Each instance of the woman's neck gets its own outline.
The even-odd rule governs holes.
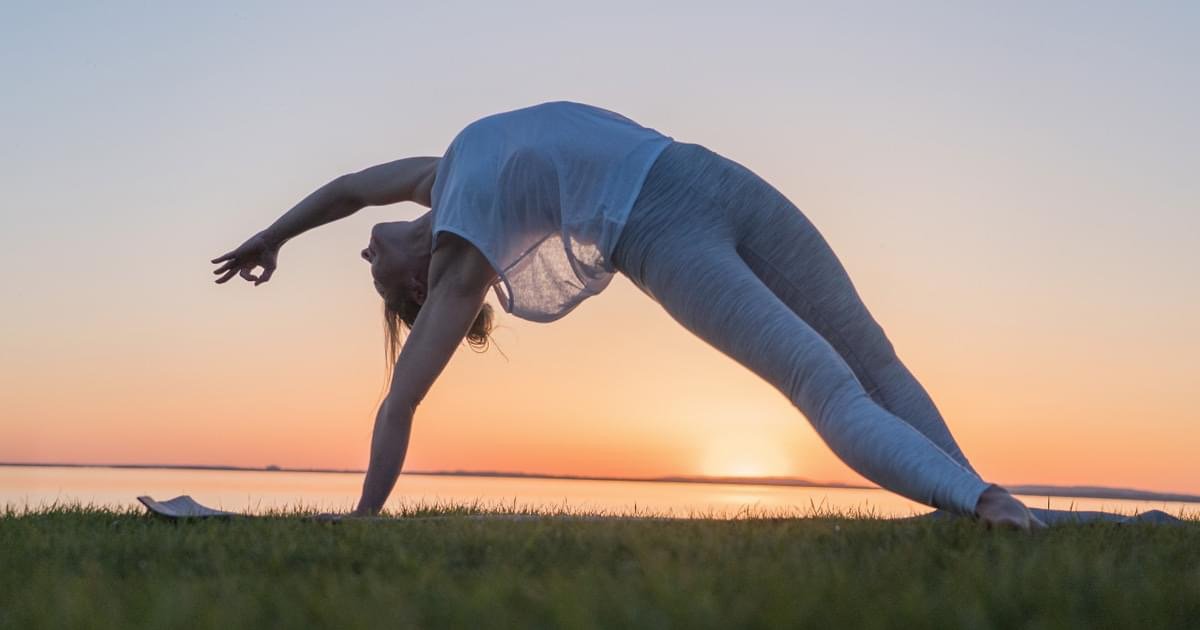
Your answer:
[[[412,228],[410,232],[412,240],[409,244],[414,247],[423,247],[427,251],[431,249],[432,241],[432,211],[429,211],[413,220],[411,224]]]

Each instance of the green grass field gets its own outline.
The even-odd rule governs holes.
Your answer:
[[[525,521],[484,520],[453,516],[444,519],[322,523],[292,517],[174,523],[146,517],[139,511],[112,511],[74,507],[0,514],[0,628],[252,627],[403,627],[732,628],[736,627],[903,628],[1127,628],[1200,626],[1200,521],[1177,526],[1095,524],[1062,526],[1034,535],[988,531],[971,522],[908,523],[830,518],[650,521],[537,519]]]

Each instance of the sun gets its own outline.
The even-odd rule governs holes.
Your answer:
[[[721,438],[710,443],[704,453],[699,468],[702,475],[716,477],[758,477],[787,476],[794,473],[795,463],[786,450],[779,444],[760,437],[738,436],[721,436]]]

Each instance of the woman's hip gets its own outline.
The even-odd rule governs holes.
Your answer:
[[[799,213],[798,209],[777,190],[751,170],[699,144],[674,142],[665,149],[652,166],[636,199],[612,254],[613,266],[636,282],[641,278],[642,269],[650,257],[678,257],[691,255],[717,247],[733,248],[757,231],[767,218]]]

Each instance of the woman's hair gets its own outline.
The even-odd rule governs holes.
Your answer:
[[[421,307],[414,300],[402,299],[384,302],[385,353],[387,358],[388,371],[392,369],[402,345],[402,329],[411,331]],[[484,303],[465,337],[469,346],[477,352],[486,351],[490,345],[490,336],[493,325],[493,310],[490,304]]]

